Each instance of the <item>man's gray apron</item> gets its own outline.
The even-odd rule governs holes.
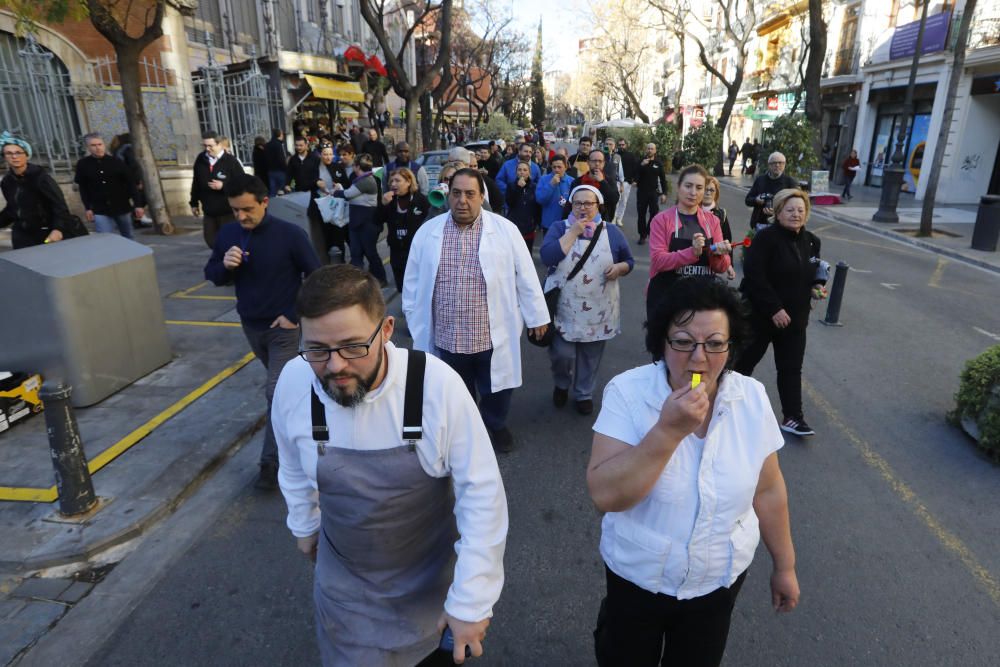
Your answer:
[[[424,353],[409,351],[402,445],[380,450],[351,450],[327,446],[326,411],[313,389],[313,435],[319,450],[317,476],[322,523],[314,585],[318,641],[324,667],[412,667],[436,650],[440,637],[437,626],[454,573],[456,532],[450,478],[432,478],[422,468],[414,445],[422,436],[423,377],[426,360]]]

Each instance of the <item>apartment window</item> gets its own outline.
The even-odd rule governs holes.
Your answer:
[[[846,7],[836,59],[834,75],[837,76],[852,73],[856,52],[856,42],[860,7],[860,3]]]

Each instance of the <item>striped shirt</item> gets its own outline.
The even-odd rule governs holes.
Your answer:
[[[441,255],[433,292],[434,340],[437,348],[456,354],[473,354],[492,349],[490,330],[486,283],[479,260],[479,247],[482,234],[483,221],[481,213],[472,225],[459,226],[449,217],[444,227]]]

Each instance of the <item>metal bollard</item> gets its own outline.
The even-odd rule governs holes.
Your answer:
[[[837,263],[832,287],[828,301],[828,306],[825,318],[821,322],[826,325],[831,326],[844,326],[839,321],[839,317],[847,276],[850,266],[846,263],[842,261]]]
[[[93,508],[97,501],[73,410],[69,400],[73,389],[56,380],[43,382],[40,394],[43,403],[51,458],[53,463],[61,514],[68,516],[83,514]]]
[[[987,195],[982,197],[978,209],[971,242],[971,249],[989,252],[996,252],[998,245],[998,239],[1000,239],[1000,195]]]

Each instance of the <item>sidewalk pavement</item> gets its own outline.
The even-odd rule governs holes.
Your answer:
[[[945,256],[966,262],[988,271],[1000,273],[1000,251],[990,252],[971,249],[971,240],[978,207],[974,205],[960,205],[940,204],[935,207],[933,222],[933,236],[928,238],[915,236],[920,224],[922,202],[916,201],[911,194],[901,193],[897,211],[900,223],[880,223],[872,221],[872,216],[878,209],[882,189],[859,185],[852,185],[852,199],[835,205],[813,205],[812,216],[818,215]],[[747,191],[752,186],[753,177],[735,175],[721,177],[720,183]],[[830,186],[834,194],[840,195],[843,186]],[[740,216],[730,213],[731,220],[741,220]]]
[[[218,288],[203,280],[203,267],[208,257],[198,218],[175,218],[176,234],[161,237],[148,230],[137,230],[136,240],[152,249],[174,360],[96,405],[75,411],[84,448],[93,473],[93,484],[102,504],[82,519],[69,520],[59,515],[43,414],[19,421],[0,436],[0,617],[0,665],[7,665],[32,645],[133,547],[136,539],[169,514],[262,426],[265,410],[263,366],[255,362],[238,321],[232,287]],[[0,232],[0,253],[10,250],[9,232]],[[383,240],[378,250],[385,259],[389,256]],[[387,300],[396,294],[394,287],[385,289]]]

